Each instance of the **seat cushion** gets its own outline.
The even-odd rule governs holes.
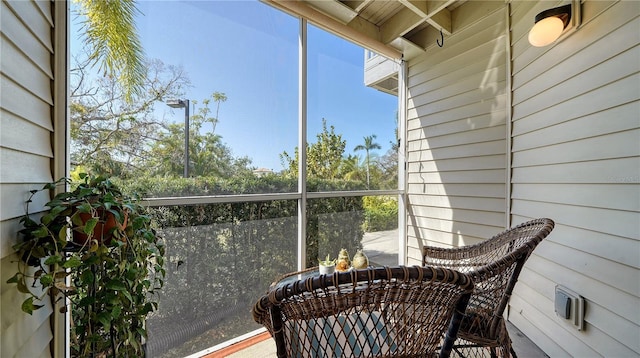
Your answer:
[[[396,352],[398,348],[390,331],[385,325],[384,321],[377,312],[361,312],[348,315],[330,316],[326,318],[316,318],[304,321],[287,321],[286,326],[291,344],[292,357],[310,357],[374,356]]]

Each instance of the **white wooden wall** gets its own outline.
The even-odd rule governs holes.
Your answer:
[[[528,45],[527,34],[536,13],[564,2],[541,3],[526,1],[513,1],[512,8],[513,89],[512,148],[512,218],[515,223],[542,216],[553,218],[557,225],[551,235],[534,252],[523,271],[511,302],[510,319],[551,357],[637,357],[640,353],[640,48],[640,1],[585,1],[583,5],[583,24],[577,31],[552,46],[537,48]],[[554,289],[557,284],[566,286],[586,298],[586,331],[579,332],[556,316],[553,309]]]
[[[451,246],[471,244],[502,230],[509,219],[511,225],[540,217],[551,217],[558,224],[550,236],[538,246],[524,268],[508,309],[509,319],[551,357],[638,357],[640,351],[640,1],[586,1],[582,4],[583,20],[580,28],[549,47],[534,48],[526,40],[536,14],[567,1],[522,1],[506,3],[467,2],[453,12],[454,35],[446,38],[444,48],[431,46],[425,55],[409,63],[408,135],[408,263],[419,263],[421,244]],[[554,292],[556,284],[566,286],[586,298],[586,329],[581,332],[554,314]]]
[[[1,53],[0,64],[0,279],[0,305],[1,309],[0,342],[0,356],[4,358],[17,357],[50,357],[49,344],[52,338],[50,318],[52,310],[50,304],[30,316],[20,311],[20,304],[25,297],[17,292],[15,285],[9,285],[4,282],[16,272],[15,259],[11,247],[16,241],[20,226],[18,220],[25,212],[24,204],[30,190],[42,187],[42,183],[52,181],[53,138],[53,83],[54,77],[53,54],[54,1],[2,1],[0,12]],[[44,195],[36,198],[30,207],[31,211],[40,211],[48,198]]]
[[[453,35],[445,37],[443,48],[437,47],[435,40],[423,56],[409,62],[408,73],[407,137],[408,153],[407,182],[408,198],[407,237],[408,241],[407,254],[409,264],[419,264],[421,259],[420,249],[423,245],[450,246],[472,244],[493,235],[506,227],[507,130],[506,123],[507,112],[506,7],[504,2],[471,1],[453,11]]]

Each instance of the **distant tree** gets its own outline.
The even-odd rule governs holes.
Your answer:
[[[113,77],[91,76],[91,59],[81,54],[74,58],[75,66],[70,70],[71,87],[70,100],[71,158],[73,165],[81,165],[103,174],[125,176],[142,168],[148,155],[147,151],[151,143],[156,140],[156,136],[162,125],[153,112],[153,105],[167,97],[179,97],[190,82],[182,68],[166,65],[159,60],[150,60],[145,62],[144,90],[132,97],[130,101],[126,100],[126,89],[120,81]]]
[[[196,113],[190,117],[189,128],[189,171],[192,176],[212,176],[224,178],[250,173],[250,159],[246,157],[234,157],[231,149],[222,142],[222,136],[203,130],[203,124],[209,122],[213,123],[215,118],[211,117],[210,100],[206,99]],[[152,144],[149,153],[149,161],[147,167],[150,175],[163,176],[180,176],[184,169],[184,123],[170,123],[158,135],[158,140]],[[190,103],[196,104],[197,100]]]
[[[145,68],[145,60],[142,46],[135,25],[135,17],[138,11],[135,0],[75,0],[81,6],[77,13],[84,18],[84,28],[85,44],[89,50],[89,60],[92,65],[99,64],[99,70],[107,77],[114,78],[120,83],[125,101],[130,102],[144,91],[147,72]]]
[[[341,178],[340,173],[340,168],[347,141],[342,139],[342,135],[335,133],[335,126],[330,126],[328,130],[326,119],[322,118],[322,132],[316,135],[317,141],[312,144],[307,144],[307,175],[310,177],[324,179],[336,179]],[[284,174],[291,176],[297,176],[298,170],[299,152],[296,146],[293,156],[286,152],[280,154],[281,164],[285,167]]]
[[[366,181],[366,172],[360,164],[360,158],[355,155],[349,155],[343,159],[341,165],[340,169],[341,177],[346,180],[359,181]]]
[[[370,188],[370,173],[371,167],[370,165],[371,151],[377,149],[381,149],[381,147],[378,143],[374,142],[376,136],[374,133],[373,135],[364,137],[364,144],[357,145],[353,150],[356,151],[365,150],[366,170],[366,174],[367,188]]]
[[[216,126],[219,121],[219,113],[220,103],[222,102],[226,102],[227,98],[227,97],[224,93],[218,92],[214,92],[212,95],[213,100],[217,103],[216,109],[216,113],[215,118],[212,118],[212,124],[213,126],[212,133],[215,133]]]

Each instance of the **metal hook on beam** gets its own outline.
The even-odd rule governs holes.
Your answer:
[[[444,37],[443,32],[441,27],[440,32],[441,40],[436,40],[438,46],[442,48],[444,45]]]

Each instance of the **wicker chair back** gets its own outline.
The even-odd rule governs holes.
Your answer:
[[[471,346],[490,347],[492,356],[498,355],[503,356],[515,355],[507,332],[503,314],[523,266],[535,248],[554,228],[554,223],[551,219],[541,218],[520,224],[477,244],[455,248],[423,247],[423,265],[451,268],[469,274],[474,281],[475,287],[459,332],[459,338],[467,342],[455,346]]]
[[[254,306],[252,312],[255,321],[264,325],[276,341],[278,357],[393,357],[449,357],[463,313],[473,290],[473,282],[468,276],[453,270],[442,268],[397,266],[372,268],[335,273],[331,275],[318,275],[286,284],[274,286]]]

